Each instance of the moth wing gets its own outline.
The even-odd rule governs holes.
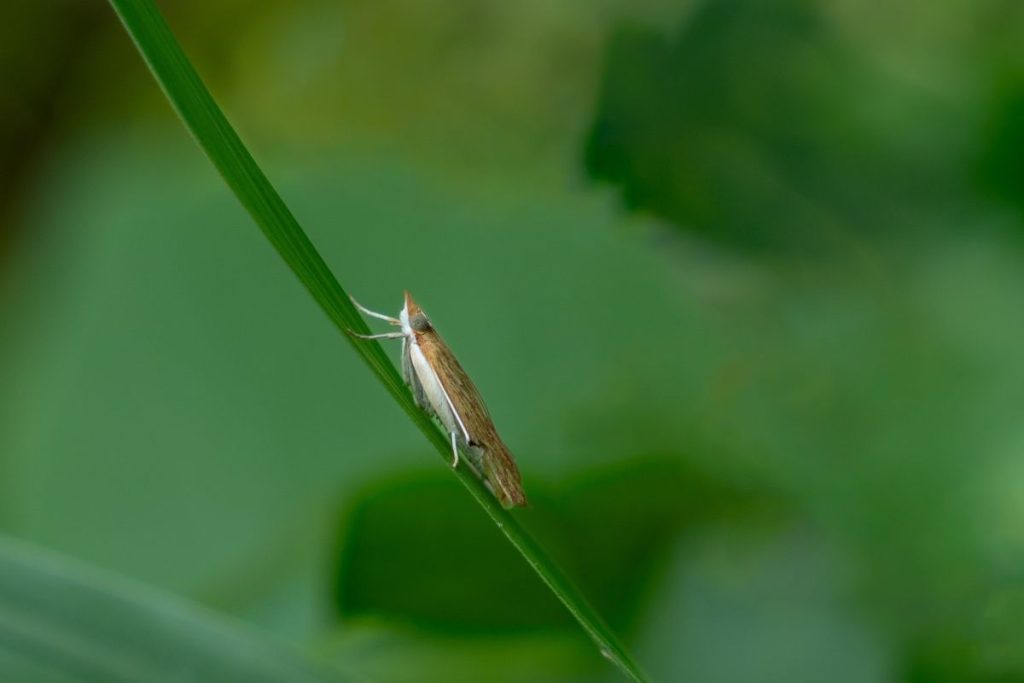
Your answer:
[[[419,347],[427,357],[431,366],[437,370],[437,375],[453,409],[469,437],[469,445],[478,451],[484,478],[499,501],[506,507],[527,504],[521,485],[521,477],[511,454],[499,436],[480,393],[448,347],[434,330],[419,336]]]
[[[458,415],[466,430],[471,444],[481,443],[489,428],[493,431],[493,423],[483,400],[475,386],[450,349],[443,341],[434,329],[428,333],[423,333],[418,336],[418,345],[433,369],[447,397],[452,408]]]
[[[522,487],[520,474],[512,456],[505,444],[498,438],[494,444],[488,445],[486,453],[482,459],[485,478],[491,489],[503,506],[507,508],[526,505],[527,500]]]

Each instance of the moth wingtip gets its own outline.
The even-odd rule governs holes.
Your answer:
[[[525,495],[522,491],[518,491],[513,495],[501,501],[504,508],[507,509],[512,509],[518,507],[529,508],[530,504]]]
[[[521,482],[521,477],[512,455],[495,432],[485,463],[485,476],[491,484],[492,489],[499,501],[506,510],[515,507],[528,507],[529,504]]]
[[[529,502],[519,480],[518,472],[516,470],[511,481],[507,480],[501,481],[497,489],[501,492],[499,499],[502,505],[505,509],[509,509],[517,507],[529,507]]]

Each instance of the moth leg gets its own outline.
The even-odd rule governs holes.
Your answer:
[[[370,340],[375,339],[393,339],[404,338],[405,334],[402,332],[397,332],[366,335],[358,333],[351,330],[346,330],[348,334],[362,339],[366,339]]]
[[[356,306],[356,308],[365,314],[378,319],[384,320],[394,325],[401,325],[400,321],[396,318],[379,313],[378,313],[367,308],[362,305],[349,294],[350,301]]]
[[[457,468],[459,461],[459,453],[457,443],[457,437],[456,432],[451,432],[451,441],[453,452],[453,458],[452,467]]]

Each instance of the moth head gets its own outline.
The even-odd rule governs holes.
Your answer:
[[[405,293],[405,304],[401,313],[400,317],[407,322],[408,326],[415,332],[424,332],[431,329],[431,324],[429,318],[412,298],[407,290]]]

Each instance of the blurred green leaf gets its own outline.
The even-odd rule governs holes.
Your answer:
[[[143,586],[83,566],[67,558],[48,554],[6,538],[0,540],[0,679],[10,681],[98,683],[195,681],[253,683],[337,682],[350,679],[254,637],[238,627],[223,622],[198,608]]]
[[[110,0],[125,27],[179,116],[276,250],[339,330],[369,331],[330,270],[283,201],[262,172],[205,87],[154,4],[148,0]],[[602,653],[632,679],[641,681],[645,679],[622,644],[557,566],[507,511],[503,510],[484,485],[463,467],[453,472],[599,647]],[[348,335],[347,340],[383,383],[388,391],[447,463],[449,441],[415,404],[396,370],[378,343],[357,341]]]
[[[1024,218],[1024,119],[1024,71],[1003,77],[992,99],[985,143],[981,156],[979,174],[982,185],[990,194],[1011,206]]]
[[[565,628],[572,623],[550,595],[540,588],[511,551],[496,539],[467,502],[453,495],[451,481],[425,474],[378,484],[365,492],[362,501],[343,517],[335,598],[339,615],[345,619],[374,616],[433,629],[485,632]],[[770,519],[777,504],[764,495],[750,495],[676,458],[637,458],[625,466],[605,468],[562,483],[559,497],[546,496],[542,488],[532,484],[531,526],[539,530],[548,547],[570,570],[613,626],[623,631],[637,627],[640,613],[673,544],[686,528],[725,518],[737,524],[752,518]]]
[[[818,3],[801,0],[711,0],[699,2],[675,32],[622,26],[610,40],[598,107],[587,141],[585,163],[592,178],[616,185],[629,209],[657,214],[681,229],[720,244],[750,252],[785,249],[848,248],[865,237],[910,230],[907,215],[941,217],[967,200],[960,182],[966,155],[952,132],[965,131],[977,123],[970,108],[942,100],[918,85],[901,82],[876,66],[873,55],[856,52],[830,12]]]
[[[375,679],[395,683],[562,683],[610,683],[617,680],[614,672],[593,659],[589,643],[576,631],[544,631],[532,633],[475,634],[472,638],[461,633],[452,635],[418,629],[400,629],[358,619],[346,630],[345,635],[329,643],[325,650],[343,661],[358,660],[361,671],[365,671]]]
[[[334,600],[339,614],[345,620],[367,615],[380,616],[426,628],[470,631],[515,628],[533,628],[571,623],[566,613],[550,593],[539,586],[530,571],[473,510],[471,502],[455,495],[451,479],[426,474],[397,481],[385,482],[368,490],[354,508],[343,516],[341,545],[335,554],[340,560]],[[536,487],[531,487],[532,505],[538,505]]]

